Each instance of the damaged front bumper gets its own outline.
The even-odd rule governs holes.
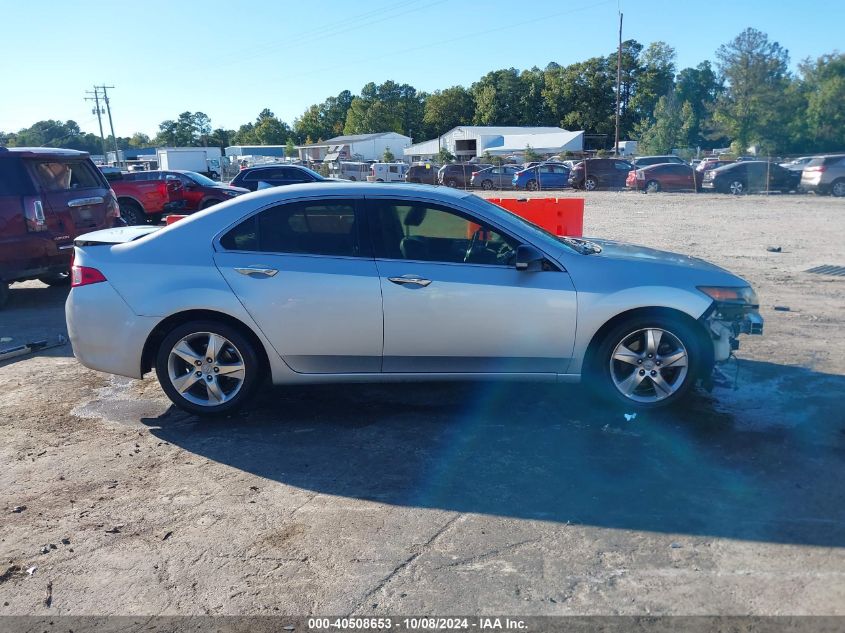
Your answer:
[[[762,335],[764,322],[758,311],[756,306],[724,306],[714,302],[713,306],[702,318],[713,343],[713,360],[717,363],[727,361],[733,352],[739,349],[739,341],[737,337],[741,334]]]

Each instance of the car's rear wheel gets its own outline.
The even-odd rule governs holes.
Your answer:
[[[701,361],[704,356],[699,337],[692,327],[679,318],[656,315],[635,317],[620,324],[604,337],[593,360],[593,368],[601,387],[601,392],[624,404],[641,408],[656,408],[673,404],[684,397],[692,387],[700,372]]]
[[[483,181],[481,185],[483,190],[492,190],[493,188],[493,183],[491,180],[487,179]]]
[[[63,272],[61,273],[57,273],[50,275],[46,275],[38,278],[41,282],[49,286],[66,286],[70,284],[71,279],[70,272]]]
[[[660,191],[661,187],[659,182],[655,180],[651,180],[646,183],[645,190],[649,193],[655,193]]]
[[[744,194],[746,189],[744,183],[739,180],[734,180],[729,183],[728,188],[729,192],[734,195],[740,195]]]
[[[447,179],[445,182],[446,186],[450,187],[451,188],[457,188],[458,182],[454,179]]]
[[[142,207],[135,202],[130,200],[123,200],[119,202],[120,215],[128,225],[141,225],[146,223],[147,218]]]
[[[162,388],[173,403],[179,408],[198,415],[216,415],[232,411],[243,405],[249,398],[260,379],[261,365],[258,354],[253,343],[238,330],[224,323],[213,321],[195,321],[179,325],[167,335],[160,344],[156,358],[156,374]]]
[[[836,197],[845,197],[845,179],[840,179],[833,182],[831,188],[831,194]]]
[[[590,176],[584,179],[584,189],[588,191],[593,191],[597,189],[598,185],[597,181],[594,177]]]

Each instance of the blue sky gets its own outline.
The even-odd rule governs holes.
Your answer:
[[[116,86],[111,95],[116,134],[127,137],[137,130],[154,135],[159,122],[187,110],[206,112],[215,127],[237,128],[267,106],[289,124],[310,105],[349,88],[355,95],[366,82],[390,79],[428,91],[457,84],[468,85],[491,69],[543,67],[550,61],[566,64],[611,52],[615,48],[618,8],[625,14],[623,38],[643,42],[663,40],[676,48],[678,69],[713,58],[715,50],[748,26],[759,28],[790,51],[793,67],[802,59],[845,48],[841,27],[845,20],[845,2],[823,1],[797,3],[792,0],[552,0],[467,2],[456,0],[370,0],[352,3],[333,0],[243,2],[148,0],[137,2],[69,2],[55,0],[34,3],[2,1],[0,7],[4,25],[4,55],[0,61],[3,96],[0,100],[0,130],[13,131],[42,119],[75,119],[85,131],[96,132],[96,118],[83,98],[94,82]]]

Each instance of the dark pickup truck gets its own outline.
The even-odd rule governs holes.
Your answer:
[[[185,207],[185,201],[181,182],[177,180],[144,180],[136,178],[134,174],[125,173],[115,167],[99,167],[116,194],[121,215],[126,223],[132,225],[140,225],[148,222],[159,223],[163,214],[171,212],[177,212]]]
[[[49,285],[64,285],[69,283],[73,241],[78,235],[118,225],[121,221],[117,200],[107,181],[93,163],[87,153],[53,148],[0,148],[0,307],[8,299],[10,282],[38,279]]]

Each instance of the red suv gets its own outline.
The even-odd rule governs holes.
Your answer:
[[[122,224],[116,198],[105,178],[93,163],[87,153],[53,148],[0,148],[0,306],[8,299],[10,282],[38,279],[50,285],[68,285],[73,241],[77,235]]]

